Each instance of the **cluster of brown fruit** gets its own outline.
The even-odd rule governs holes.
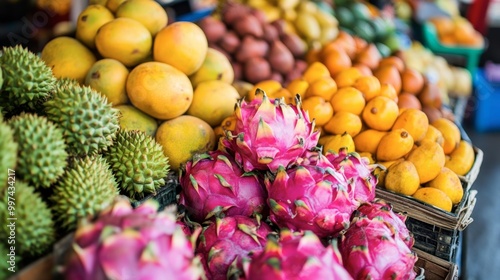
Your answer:
[[[283,20],[277,20],[269,23],[263,12],[238,3],[231,3],[223,6],[219,16],[215,15],[204,18],[198,23],[207,36],[209,46],[222,52],[230,59],[235,75],[235,80],[243,80],[254,84],[264,80],[272,79],[284,84],[300,76],[307,66],[306,62],[302,58],[307,50],[307,45],[295,34],[285,33]]]

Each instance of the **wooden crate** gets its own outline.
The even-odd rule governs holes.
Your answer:
[[[458,280],[459,278],[458,267],[455,263],[446,261],[432,255],[416,249],[413,250],[417,253],[418,259],[416,263],[416,266],[424,269],[424,275],[426,280]]]

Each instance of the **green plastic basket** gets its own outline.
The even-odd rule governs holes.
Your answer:
[[[452,55],[456,55],[460,56],[465,57],[466,61],[466,65],[464,66],[471,74],[473,76],[478,66],[481,55],[486,47],[484,45],[479,48],[474,48],[459,46],[448,46],[441,44],[438,38],[436,30],[433,24],[429,22],[427,22],[422,25],[422,39],[425,46],[433,52],[437,54]]]

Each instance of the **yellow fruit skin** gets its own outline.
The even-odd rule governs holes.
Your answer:
[[[123,2],[128,1],[126,0],[107,0],[106,5],[107,8],[114,13],[116,12],[118,8]]]
[[[420,181],[419,176],[417,170],[415,166],[412,162],[404,160],[393,164],[388,168],[385,178],[385,189],[404,195],[412,196],[416,192],[420,185]]]
[[[390,161],[395,160],[404,156],[412,150],[414,142],[412,137],[409,132],[404,129],[400,128],[401,129],[396,129],[389,132],[384,136],[381,139],[377,148],[376,158],[380,161]]]
[[[153,47],[153,56],[155,61],[163,62],[172,65],[189,76],[198,70],[201,66],[206,56],[208,48],[208,41],[202,29],[194,23],[190,22],[174,22],[161,30],[156,34]]]
[[[443,150],[446,155],[450,154],[457,146],[461,140],[461,136],[459,128],[456,124],[449,120],[444,118],[440,118],[431,123],[432,125],[438,129],[443,135],[444,139]]]
[[[474,163],[475,159],[475,153],[472,145],[468,142],[464,140],[461,140],[457,148],[447,157],[446,156],[445,166],[453,171],[458,175],[464,176],[470,171]]]
[[[155,140],[163,147],[164,155],[168,157],[171,168],[175,171],[179,171],[180,167],[193,157],[194,153],[200,153],[215,149],[214,148],[216,143],[214,132],[210,125],[200,119],[193,116],[183,115],[164,122],[158,127]]]
[[[120,114],[119,121],[120,129],[125,130],[137,130],[142,131],[146,134],[154,137],[158,126],[157,120],[131,105],[118,105],[113,107],[119,110]]]
[[[115,13],[117,17],[125,17],[130,18],[136,20],[145,26],[150,32],[153,37],[163,28],[167,25],[168,21],[168,16],[166,12],[162,6],[158,2],[149,0],[127,0],[119,6]]]
[[[201,66],[198,70],[189,77],[194,87],[195,87],[202,82],[209,81],[217,80],[225,82],[231,84],[234,80],[234,71],[232,66],[230,62],[226,56],[219,51],[212,48],[208,48],[206,57]]]
[[[419,175],[421,185],[422,184],[426,183],[437,177],[445,163],[445,157],[443,149],[440,145],[435,142],[429,141],[423,141],[421,145],[412,150],[408,155],[407,160],[412,162],[415,166]]]
[[[442,191],[438,189],[428,187],[424,187],[419,189],[414,193],[412,197],[416,199],[434,206],[446,211],[451,212],[453,205],[451,199]]]
[[[105,24],[98,30],[95,41],[97,50],[105,58],[113,58],[119,61],[128,67],[133,67],[147,60],[151,52],[152,40],[152,36],[145,26],[135,20],[127,18],[117,18]]]
[[[126,91],[126,82],[129,72],[129,71],[120,61],[113,59],[102,59],[93,64],[87,74],[85,80],[85,84],[92,87],[103,95],[107,97],[109,103],[115,106],[128,103],[129,101]]]
[[[444,142],[444,138],[442,134],[438,129],[433,126],[429,124],[426,134],[422,140],[422,141],[427,140],[432,141],[437,143],[443,147]]]
[[[347,148],[347,152],[353,152],[355,151],[355,147],[353,139],[348,133],[345,133],[341,135],[334,135],[333,137],[326,139],[325,143],[323,147],[323,153],[331,152],[338,153],[341,148]]]
[[[309,87],[309,83],[303,79],[295,79],[288,84],[286,88],[287,88],[292,95],[299,94],[303,100]]]
[[[362,129],[362,123],[361,118],[357,115],[349,112],[341,111],[333,114],[333,116],[322,126],[326,131],[331,134],[342,134],[345,132],[349,134],[353,137],[356,137]]]
[[[245,98],[250,91],[253,87],[253,84],[250,83],[245,81],[237,80],[233,82],[232,85],[238,92],[240,96],[240,100],[242,98]]]
[[[384,131],[380,131],[372,129],[368,129],[363,131],[362,131],[357,135],[354,137],[354,141],[356,148],[358,152],[368,152],[372,154],[376,154],[377,148],[379,144],[381,139],[388,133]]]
[[[260,89],[264,91],[268,97],[273,98],[272,96],[281,89],[282,89],[282,86],[280,82],[273,80],[264,80],[254,85],[249,91],[246,97],[247,102],[248,101],[252,101],[256,97],[257,89]]]
[[[83,43],[88,47],[94,49],[95,47],[95,37],[97,33],[98,29],[106,23],[111,21],[115,18],[111,11],[105,7],[101,5],[90,5],[82,11],[79,16],[77,21],[76,28],[76,32],[75,37]]]
[[[213,127],[219,125],[224,119],[233,114],[235,105],[239,98],[239,94],[233,86],[223,81],[213,80],[215,81],[207,81],[201,83],[194,89],[193,100],[187,112],[187,114],[197,117],[205,121]]]
[[[410,108],[405,110],[399,115],[394,124],[392,128],[393,129],[403,128],[407,130],[410,134],[415,142],[422,140],[425,136],[427,132],[429,124],[428,118],[424,112],[420,110]]]
[[[321,34],[321,28],[318,22],[314,17],[312,14],[304,13],[298,13],[297,16],[295,23],[295,27],[301,35],[305,37],[308,40],[316,40],[320,38]]]
[[[427,183],[427,187],[431,187],[434,188],[439,189],[446,193],[451,200],[454,205],[458,204],[462,199],[464,193],[462,185],[458,175],[448,168],[444,166],[441,171],[437,177]]]
[[[65,36],[57,37],[48,42],[44,47],[41,53],[41,57],[52,70],[53,73],[56,78],[69,78],[77,80],[81,85],[84,81],[87,73],[94,63],[95,63],[96,59],[94,55],[87,47],[77,40],[73,38]]]
[[[132,104],[144,112],[153,117],[162,120],[168,120],[179,116],[185,113],[188,109],[192,102],[193,96],[193,89],[189,78],[183,73],[177,69],[167,64],[159,62],[147,62],[139,65],[132,70],[128,77],[126,87],[129,98]]]

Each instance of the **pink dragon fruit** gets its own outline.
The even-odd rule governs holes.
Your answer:
[[[172,208],[168,208],[161,212],[156,212],[158,205],[154,200],[150,200],[133,210],[128,199],[121,197],[107,210],[102,212],[96,220],[79,225],[74,235],[74,239],[69,254],[68,261],[64,269],[64,278],[73,280],[128,279],[146,280],[159,279],[200,279],[203,275],[203,269],[194,253],[192,245],[183,233],[180,227],[176,226],[176,218]]]
[[[306,231],[303,233],[291,233],[288,229],[283,229],[280,234],[280,239],[277,241],[272,238],[269,238],[263,251],[253,256],[250,261],[246,262],[244,266],[245,275],[247,280],[277,280],[300,279],[321,279],[350,280],[352,278],[342,265],[342,259],[337,248],[335,242],[325,247],[316,235],[310,231]]]
[[[242,270],[242,259],[249,257],[249,256],[262,250],[266,242],[266,237],[273,232],[268,225],[259,221],[254,218],[243,216],[232,216],[219,219],[204,228],[202,233],[199,238],[199,242],[196,251],[200,258],[209,279],[218,280],[224,280],[239,277]]]
[[[270,219],[280,227],[285,227],[295,231],[311,230],[321,238],[325,237],[334,236],[344,229],[348,227],[350,218],[357,205],[349,196],[347,189],[347,181],[344,175],[336,171],[328,159],[320,154],[318,160],[308,165],[298,165],[288,169],[280,167],[274,178],[267,176],[265,182],[268,193],[268,204],[270,208]]]
[[[342,236],[339,248],[343,260],[344,266],[354,279],[381,279],[402,280],[415,279],[416,274],[414,267],[418,257],[392,229],[390,225],[380,219],[370,219],[366,217],[357,217],[352,221],[351,225]]]
[[[188,217],[193,221],[200,223],[222,213],[227,216],[236,215],[250,216],[261,213],[267,209],[266,202],[266,193],[263,184],[255,174],[250,172],[244,172],[229,154],[219,150],[195,155],[192,160],[188,162],[180,174],[180,180],[181,190],[179,203],[185,206]]]
[[[221,142],[225,149],[233,151],[236,161],[243,166],[244,171],[261,170],[270,170],[274,173],[280,165],[286,168],[293,164],[305,151],[317,145],[319,134],[314,128],[314,121],[310,121],[308,114],[300,107],[301,103],[299,95],[296,100],[296,105],[287,105],[283,99],[269,99],[263,90],[258,89],[255,99],[248,103],[242,100],[236,104],[235,115],[237,119],[234,131],[226,131],[226,136]]]
[[[338,171],[343,173],[348,180],[349,184],[348,191],[352,199],[356,201],[360,204],[364,202],[371,201],[375,198],[375,191],[377,183],[377,179],[373,172],[375,168],[369,165],[368,159],[359,155],[357,152],[347,152],[346,148],[340,149],[338,154],[329,152],[325,155],[335,167]]]
[[[394,213],[392,205],[381,199],[378,198],[373,201],[364,203],[359,207],[355,213],[355,217],[364,216],[370,219],[376,219],[378,218],[388,223],[388,224],[405,243],[411,249],[413,246],[415,241],[412,234],[407,227],[405,223],[407,217],[400,213]]]

